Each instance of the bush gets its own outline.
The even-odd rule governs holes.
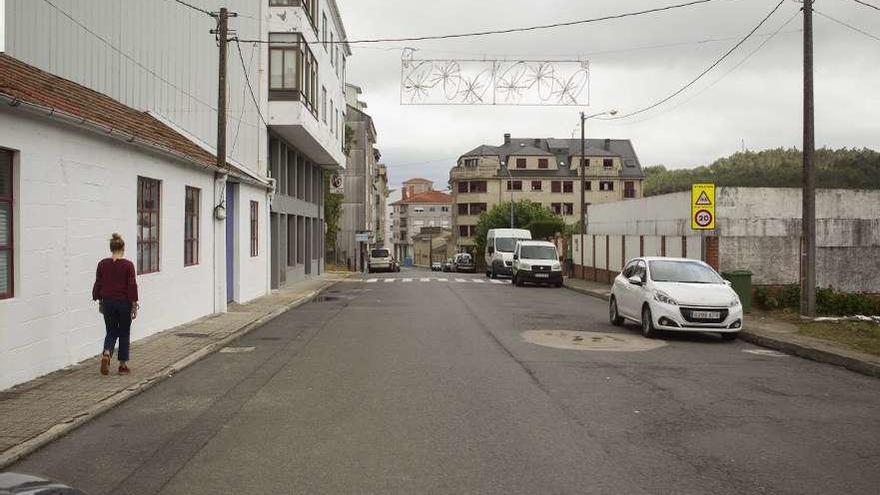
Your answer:
[[[818,314],[830,316],[880,315],[880,300],[873,299],[865,294],[838,292],[832,288],[817,288],[816,302]],[[796,285],[790,285],[778,290],[772,290],[765,287],[755,288],[754,299],[756,305],[766,310],[787,309],[797,309],[800,305],[800,287]]]

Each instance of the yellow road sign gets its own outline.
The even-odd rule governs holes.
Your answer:
[[[691,224],[692,230],[714,230],[716,227],[716,215],[715,206],[716,202],[715,193],[715,184],[693,184],[691,195]]]

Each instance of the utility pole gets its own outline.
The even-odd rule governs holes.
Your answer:
[[[226,156],[227,107],[227,55],[228,35],[229,31],[228,26],[228,18],[237,14],[230,14],[226,7],[220,9],[219,13],[213,14],[217,21],[217,28],[211,32],[217,36],[219,51],[218,92],[217,144],[216,147],[217,167],[222,170],[226,168],[227,161]]]
[[[580,264],[583,274],[585,271],[584,265],[585,237],[585,217],[586,213],[585,208],[585,151],[585,127],[586,115],[582,111],[580,115],[581,121],[581,149],[579,169],[580,171],[580,237],[579,245],[580,251]]]
[[[803,316],[813,317],[816,313],[816,221],[815,198],[816,175],[814,161],[815,136],[814,131],[813,51],[813,31],[812,26],[813,0],[803,0],[804,26],[804,64],[803,147],[802,198],[802,249],[801,272],[801,298],[800,311]]]

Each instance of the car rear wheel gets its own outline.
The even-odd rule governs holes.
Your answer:
[[[644,337],[649,338],[655,338],[657,333],[653,323],[651,311],[649,306],[645,305],[642,311],[642,316],[641,327]]]
[[[619,315],[616,299],[612,297],[609,304],[609,318],[612,325],[617,326],[622,326],[624,319]]]

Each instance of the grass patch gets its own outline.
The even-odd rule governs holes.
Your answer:
[[[842,347],[878,356],[880,356],[880,325],[871,322],[849,321],[825,322],[810,322],[799,321],[794,322],[799,328],[800,334],[827,341]]]

